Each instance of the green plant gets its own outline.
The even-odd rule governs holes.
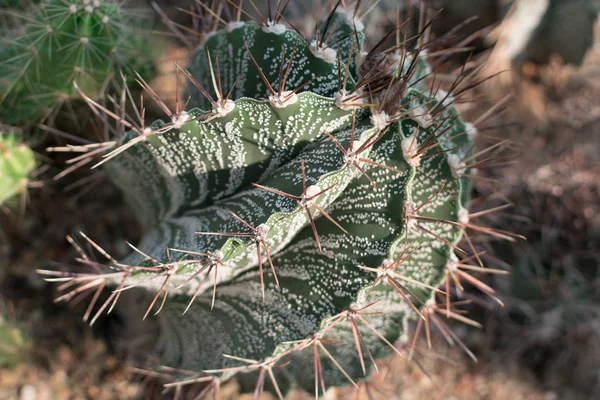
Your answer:
[[[7,4],[0,12],[14,23],[7,22],[1,31],[3,38],[0,44],[0,66],[3,72],[0,76],[0,121],[10,124],[42,120],[52,116],[64,103],[77,95],[75,84],[89,96],[97,97],[102,94],[109,80],[120,70],[130,74],[133,69],[146,76],[152,71],[152,43],[141,38],[138,17],[133,12],[124,10],[123,2],[116,0],[51,0],[20,9],[9,8]]]
[[[31,343],[25,331],[17,324],[9,320],[6,314],[0,312],[0,368],[12,368],[24,361],[27,357],[31,347]]]
[[[62,299],[69,299],[88,289],[96,291],[86,316],[93,323],[106,309],[111,309],[124,292],[134,288],[151,299],[144,315],[143,331],[159,330],[152,343],[163,364],[183,370],[197,371],[200,376],[180,383],[211,382],[209,388],[238,373],[258,380],[254,393],[261,393],[267,380],[276,393],[293,385],[319,393],[326,385],[354,383],[376,366],[373,360],[403,351],[392,344],[408,331],[408,322],[418,320],[416,336],[431,324],[438,326],[449,341],[461,343],[440,316],[445,316],[478,325],[461,315],[448,300],[446,306],[436,304],[437,287],[469,282],[493,298],[493,290],[467,274],[468,270],[485,271],[469,239],[470,257],[458,244],[468,229],[491,232],[473,221],[486,212],[470,215],[467,209],[472,169],[487,150],[473,151],[476,127],[463,121],[454,105],[454,97],[463,93],[456,82],[452,94],[427,86],[433,77],[427,61],[427,46],[424,37],[399,43],[384,51],[380,45],[366,52],[362,47],[364,24],[357,9],[334,8],[321,22],[312,42],[282,23],[280,1],[274,12],[257,22],[234,20],[208,35],[192,58],[186,74],[191,82],[188,92],[193,109],[173,111],[142,81],[146,89],[171,120],[146,127],[142,121],[112,114],[128,131],[116,141],[90,147],[91,153],[112,148],[100,163],[123,194],[147,234],[127,259],[118,262],[84,234],[84,239],[109,260],[103,270],[76,244],[84,264],[92,264],[97,270],[88,274],[41,271],[49,280],[72,281]],[[93,308],[106,284],[114,289],[100,308]],[[333,346],[337,343],[350,343],[356,346]],[[288,360],[291,366],[277,369]],[[497,235],[512,239],[508,232]]]
[[[17,134],[13,132],[9,132],[5,133],[0,131],[0,205],[3,205],[8,200],[13,198],[18,195],[22,194],[26,191],[28,184],[30,175],[36,164],[34,155],[31,149],[19,141]]]

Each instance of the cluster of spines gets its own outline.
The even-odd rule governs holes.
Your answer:
[[[455,183],[441,182],[438,187],[427,182],[433,177],[413,173],[431,160],[445,160],[446,165],[437,165],[441,169],[448,169],[453,177],[461,180],[472,167],[481,167],[480,156],[495,149],[500,143],[480,153],[473,153],[473,146],[464,139],[474,126],[446,124],[453,116],[451,95],[423,88],[423,82],[432,71],[422,72],[423,76],[416,76],[422,46],[414,53],[403,52],[399,43],[395,51],[363,53],[362,65],[371,64],[375,72],[363,67],[362,82],[357,82],[352,100],[340,107],[339,99],[347,99],[346,83],[351,61],[343,71],[340,53],[334,51],[335,57],[328,57],[320,39],[310,43],[311,53],[339,67],[336,72],[338,85],[335,95],[337,107],[350,109],[352,125],[348,132],[351,137],[346,148],[331,132],[325,132],[338,149],[344,163],[356,169],[369,185],[377,184],[361,166],[367,164],[401,175],[401,171],[384,163],[366,158],[368,151],[384,136],[391,125],[408,130],[411,134],[401,138],[401,155],[413,175],[408,177],[413,183],[412,200],[403,201],[404,234],[395,245],[396,250],[380,266],[366,265],[359,266],[364,273],[376,273],[377,279],[360,295],[363,305],[354,304],[323,322],[322,328],[310,337],[293,343],[278,345],[274,356],[261,360],[252,360],[229,356],[229,360],[237,360],[249,365],[203,372],[227,376],[238,371],[259,371],[255,394],[259,395],[268,376],[277,392],[281,396],[273,371],[276,365],[301,349],[309,349],[313,356],[316,396],[324,383],[321,357],[325,357],[344,376],[356,384],[326,347],[328,334],[345,321],[351,322],[349,328],[365,374],[364,355],[374,360],[357,325],[357,319],[394,352],[400,352],[380,330],[363,317],[388,300],[386,291],[399,295],[414,312],[418,319],[416,338],[425,325],[428,339],[430,323],[436,324],[449,341],[456,342],[472,355],[437,314],[441,314],[474,325],[478,324],[463,316],[450,301],[450,285],[454,283],[459,291],[465,281],[475,285],[485,293],[493,297],[493,290],[464,271],[501,272],[483,267],[480,256],[469,237],[464,235],[473,254],[459,259],[452,252],[467,254],[458,244],[459,239],[470,229],[513,241],[514,235],[483,227],[472,222],[474,218],[499,210],[498,208],[470,215],[462,206],[465,194],[459,193]],[[140,286],[140,282],[125,287],[125,280],[140,272],[159,272],[154,277],[164,277],[146,314],[150,312],[162,293],[163,298],[159,311],[164,306],[169,288],[176,273],[187,265],[199,265],[188,281],[203,274],[202,282],[206,281],[210,273],[214,273],[211,301],[214,306],[218,270],[224,263],[224,253],[220,250],[202,252],[168,249],[167,253],[176,251],[202,257],[171,262],[163,262],[134,248],[150,265],[126,265],[113,259],[91,240],[86,238],[95,248],[103,253],[113,265],[113,273],[122,281],[96,315],[94,319],[126,288]],[[236,105],[223,91],[218,61],[214,74],[210,54],[206,55],[211,71],[210,75],[218,100],[212,98],[192,73],[186,73],[212,108],[211,112],[198,114],[177,110],[173,112],[163,104],[164,111],[171,119],[171,123],[144,128],[142,123],[128,122],[113,113],[124,126],[137,131],[138,136],[109,153],[105,160],[118,156],[135,144],[166,133],[174,128],[185,130],[185,124],[198,120],[209,121],[226,116]],[[334,187],[307,186],[304,164],[300,163],[303,188],[300,194],[289,193],[264,185],[257,185],[259,189],[295,202],[310,223],[318,250],[323,250],[310,208],[317,204],[313,200]],[[445,283],[445,291],[433,288],[440,282],[422,282],[411,277],[415,271],[410,261],[425,247],[445,249],[442,258],[446,260],[441,276]],[[266,243],[268,232],[263,225],[252,225],[230,210],[230,220],[246,225],[245,232],[212,232],[227,236],[247,237],[257,255],[254,265],[259,264],[261,287],[264,295],[261,248],[265,250],[275,283],[279,284]],[[256,66],[265,89],[265,99],[275,108],[284,108],[295,93],[284,91],[292,59],[285,63],[282,55],[278,70],[280,84],[275,92],[270,80],[246,45],[247,57]],[[430,215],[428,208],[436,202],[445,202],[442,195],[451,185],[459,203],[446,219]],[[78,277],[68,276],[57,279],[81,283],[79,287],[63,297],[68,299],[83,290],[104,287],[106,281],[92,274]],[[374,130],[364,137],[355,133],[356,113],[364,112],[363,107],[371,107]],[[210,382],[209,388],[218,386],[219,377],[202,376],[171,385],[179,388],[187,383]],[[389,286],[377,300],[368,302],[365,296],[385,281]],[[268,33],[281,34],[273,31],[275,25],[270,18],[264,18],[258,28]],[[399,73],[388,63],[393,58],[409,66]],[[348,231],[324,211],[315,207],[344,234]],[[445,308],[435,302],[436,292],[446,296]],[[218,9],[203,8],[216,18],[220,18]],[[443,235],[435,232],[427,224],[442,226]],[[430,297],[417,293],[421,288],[435,295]],[[374,104],[354,104],[368,97]],[[334,8],[327,21],[331,21],[336,12]],[[408,243],[409,235],[418,241]],[[414,348],[414,339],[409,354],[411,358]],[[85,316],[90,316],[94,301]],[[157,102],[161,101],[146,87]],[[454,89],[465,76],[460,76]],[[237,82],[229,82],[232,89]],[[463,93],[456,90],[455,97]],[[405,94],[414,91],[412,97]],[[119,145],[111,142],[111,148]]]

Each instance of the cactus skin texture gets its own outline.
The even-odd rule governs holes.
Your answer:
[[[150,71],[149,52],[149,43],[139,40],[139,30],[134,29],[135,19],[125,14],[121,0],[50,0],[18,11],[8,8],[0,11],[16,22],[2,32],[3,36],[12,40],[0,47],[0,62],[3,72],[0,78],[0,120],[7,124],[35,121],[48,118],[66,101],[78,96],[74,84],[89,96],[95,98],[102,92],[111,78],[121,70],[128,74],[134,69],[144,75]]]
[[[157,326],[161,334],[153,340],[156,352],[165,366],[196,371],[214,384],[239,373],[242,382],[252,378],[259,393],[265,384],[277,393],[293,386],[320,393],[325,385],[356,383],[373,369],[370,359],[380,359],[400,350],[391,345],[407,332],[411,320],[444,326],[436,299],[437,287],[468,277],[455,253],[469,223],[467,204],[471,187],[467,172],[477,156],[471,146],[476,129],[462,120],[453,104],[453,95],[428,89],[424,80],[430,73],[423,48],[367,52],[361,50],[364,24],[353,11],[338,9],[319,24],[320,39],[311,42],[278,21],[269,20],[263,24],[235,21],[209,35],[192,57],[189,67],[191,105],[199,107],[168,114],[171,120],[127,131],[116,148],[102,160],[109,177],[119,188],[147,233],[125,261],[109,260],[105,275],[70,275],[46,270],[41,273],[82,283],[81,290],[111,285],[116,288],[105,304],[86,314],[93,321],[127,290],[135,288],[152,299],[144,317],[143,332]],[[466,319],[444,307],[441,314]]]
[[[0,205],[3,205],[8,200],[23,193],[27,189],[28,179],[36,164],[34,155],[31,149],[19,141],[17,134],[11,132],[7,133],[0,132]]]

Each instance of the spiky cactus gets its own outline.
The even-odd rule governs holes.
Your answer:
[[[20,142],[17,134],[11,132],[5,133],[0,131],[0,206],[8,200],[24,192],[27,188],[29,180],[29,176],[35,167],[35,159],[32,150],[24,144]]]
[[[51,0],[20,9],[8,8],[0,9],[0,13],[14,22],[0,31],[4,37],[0,46],[0,66],[3,72],[0,76],[0,121],[9,124],[33,121],[48,117],[64,103],[76,95],[75,84],[89,96],[94,97],[102,92],[110,79],[122,69],[126,74],[136,70],[143,75],[153,68],[150,55],[152,47],[148,40],[141,40],[139,24],[133,16],[123,10],[123,2],[116,0]]]
[[[150,299],[140,331],[149,332],[157,326],[154,349],[164,365],[207,375],[198,379],[215,384],[240,372],[258,373],[257,394],[268,380],[280,397],[280,391],[294,385],[320,393],[322,386],[355,383],[375,366],[372,361],[402,350],[392,344],[408,332],[408,322],[417,320],[418,334],[433,323],[451,340],[460,342],[438,314],[471,322],[450,307],[436,304],[437,287],[470,282],[491,296],[494,292],[462,269],[484,269],[473,264],[477,253],[467,258],[458,244],[468,228],[478,229],[466,209],[469,198],[471,168],[479,155],[472,149],[476,127],[463,121],[454,106],[453,94],[427,88],[430,75],[425,38],[399,44],[384,52],[380,46],[368,51],[362,48],[364,23],[355,10],[334,9],[323,19],[313,40],[307,40],[280,20],[280,1],[276,12],[257,23],[232,20],[226,27],[209,33],[188,66],[190,104],[199,108],[173,112],[146,86],[152,97],[161,105],[171,120],[146,127],[129,119],[124,124],[131,129],[118,141],[100,145],[113,150],[102,159],[107,173],[120,189],[146,233],[131,255],[121,262],[114,259],[89,238],[84,239],[109,259],[104,273],[79,274],[41,271],[54,279],[81,283],[61,298],[68,299],[85,290],[114,287],[107,301],[93,311],[98,294],[85,315],[93,321],[104,311],[111,308],[126,290],[135,288]]]

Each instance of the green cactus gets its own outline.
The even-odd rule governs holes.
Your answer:
[[[478,156],[472,148],[476,127],[463,121],[454,106],[452,94],[428,89],[425,81],[431,73],[422,41],[414,48],[401,45],[369,52],[362,50],[364,24],[351,10],[334,9],[319,25],[317,39],[307,40],[279,20],[265,17],[263,23],[234,21],[211,33],[191,58],[189,70],[191,105],[200,107],[174,113],[162,104],[171,121],[150,125],[128,123],[129,129],[101,162],[112,181],[120,188],[146,233],[129,257],[118,262],[85,235],[86,240],[109,259],[104,273],[76,274],[41,270],[51,280],[70,280],[82,285],[60,297],[67,300],[83,290],[101,290],[106,284],[115,288],[104,304],[85,315],[94,319],[114,304],[126,290],[135,288],[150,299],[140,330],[147,332],[157,325],[161,333],[154,339],[155,351],[166,366],[205,373],[214,384],[240,372],[250,372],[239,380],[258,375],[257,394],[268,380],[277,393],[293,385],[319,393],[322,384],[339,385],[357,381],[374,367],[370,361],[401,351],[392,344],[408,332],[408,323],[417,319],[420,331],[424,321],[440,326],[450,340],[459,341],[437,314],[469,321],[456,312],[436,304],[437,286],[473,281],[488,295],[494,293],[462,270],[480,268],[454,254],[467,228],[474,226],[466,209],[470,191],[470,169]],[[333,346],[331,339],[356,346]],[[288,368],[274,368],[290,361]]]
[[[31,342],[26,332],[17,324],[9,320],[9,319],[4,313],[0,313],[0,368],[13,368],[22,362],[27,359],[31,346]]]
[[[34,155],[31,149],[19,141],[17,134],[10,132],[6,133],[0,132],[0,206],[8,200],[22,193],[27,189],[29,177],[36,164]]]
[[[108,81],[121,69],[126,73],[136,70],[145,76],[153,69],[151,41],[140,39],[141,30],[134,27],[140,24],[123,9],[123,2],[116,0],[51,0],[20,10],[5,8],[0,13],[16,21],[1,31],[4,37],[0,48],[0,66],[3,72],[0,76],[0,120],[7,124],[34,121],[47,118],[64,103],[77,95],[75,84],[89,96],[96,97],[102,93]]]

